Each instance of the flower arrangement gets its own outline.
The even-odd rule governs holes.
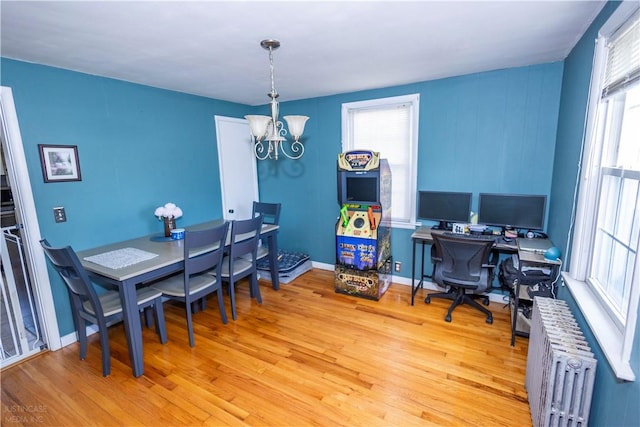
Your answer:
[[[171,230],[175,229],[176,225],[175,220],[183,215],[183,213],[181,209],[173,203],[168,203],[155,209],[154,215],[159,219],[164,221],[164,235],[168,238],[171,234]]]
[[[182,210],[177,206],[173,203],[167,203],[163,206],[157,207],[154,214],[160,221],[164,218],[171,218],[175,219],[180,218],[183,214]]]

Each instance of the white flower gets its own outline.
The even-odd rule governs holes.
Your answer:
[[[153,214],[160,220],[163,218],[176,218],[174,219],[180,218],[183,214],[182,210],[177,206],[173,203],[167,203],[163,206],[157,207]]]

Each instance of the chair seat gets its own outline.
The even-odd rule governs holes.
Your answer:
[[[257,260],[261,259],[268,255],[269,251],[267,246],[259,246],[257,249],[256,261]]]
[[[233,275],[237,275],[250,270],[253,268],[253,264],[249,261],[244,258],[237,258],[233,264]],[[229,263],[229,259],[226,255],[223,260],[221,276],[224,278],[230,278]]]
[[[100,303],[105,317],[108,317],[119,313],[123,310],[119,293],[118,291],[108,291],[98,297]],[[161,296],[162,292],[152,289],[149,287],[144,287],[136,290],[137,296],[137,304],[141,305],[151,301]],[[84,310],[95,317],[94,311],[89,301],[84,301],[83,306]]]
[[[168,296],[181,297],[185,297],[184,275],[179,274],[152,285],[153,288]],[[189,293],[192,294],[196,293],[206,288],[216,284],[217,280],[215,276],[210,273],[210,271],[191,276],[189,280]]]

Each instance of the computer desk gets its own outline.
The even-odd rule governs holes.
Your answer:
[[[411,236],[413,244],[412,259],[412,280],[411,305],[414,305],[415,295],[418,289],[423,288],[425,278],[429,279],[433,278],[431,274],[425,274],[424,268],[425,264],[425,246],[431,246],[433,242],[432,234],[443,234],[447,231],[430,228],[432,227],[423,226],[417,229]],[[518,248],[516,239],[512,239],[508,241],[503,240],[501,236],[496,236],[496,243],[493,248],[500,253],[518,253]],[[415,278],[416,256],[416,245],[421,245],[420,279],[417,284]]]
[[[493,248],[496,252],[507,254],[512,254],[517,253],[519,260],[518,278],[516,286],[512,293],[513,297],[510,303],[510,308],[512,312],[512,321],[511,330],[512,334],[511,345],[515,344],[515,335],[529,337],[527,332],[517,330],[518,306],[519,308],[520,300],[526,292],[526,289],[520,287],[523,266],[540,266],[549,267],[554,270],[551,277],[554,277],[555,271],[561,264],[561,260],[548,260],[542,254],[528,251],[520,250],[518,243],[519,238],[506,240],[501,236],[496,235],[496,242]],[[425,278],[431,279],[433,275],[424,273],[425,257],[425,246],[431,246],[433,243],[432,235],[438,233],[443,235],[446,231],[424,226],[417,229],[412,235],[413,249],[412,256],[411,305],[414,306],[415,295],[419,289],[423,288]],[[419,243],[421,247],[420,278],[417,284],[415,279],[416,255],[416,247]],[[547,247],[553,246],[552,242],[548,239],[545,239]]]

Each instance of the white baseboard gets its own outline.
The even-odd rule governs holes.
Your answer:
[[[392,284],[398,284],[407,286],[411,286],[411,279],[405,277],[392,275]],[[322,270],[335,271],[335,265],[323,263],[312,261],[312,266]],[[503,294],[493,292],[489,294],[489,300],[492,302],[506,303],[505,299]],[[426,279],[423,283],[423,287],[428,290],[439,291],[443,290],[436,284]]]
[[[61,344],[63,348],[78,341],[78,336],[75,330],[67,335],[61,336]],[[98,327],[95,325],[91,325],[86,327],[86,332],[88,336],[98,333]]]

